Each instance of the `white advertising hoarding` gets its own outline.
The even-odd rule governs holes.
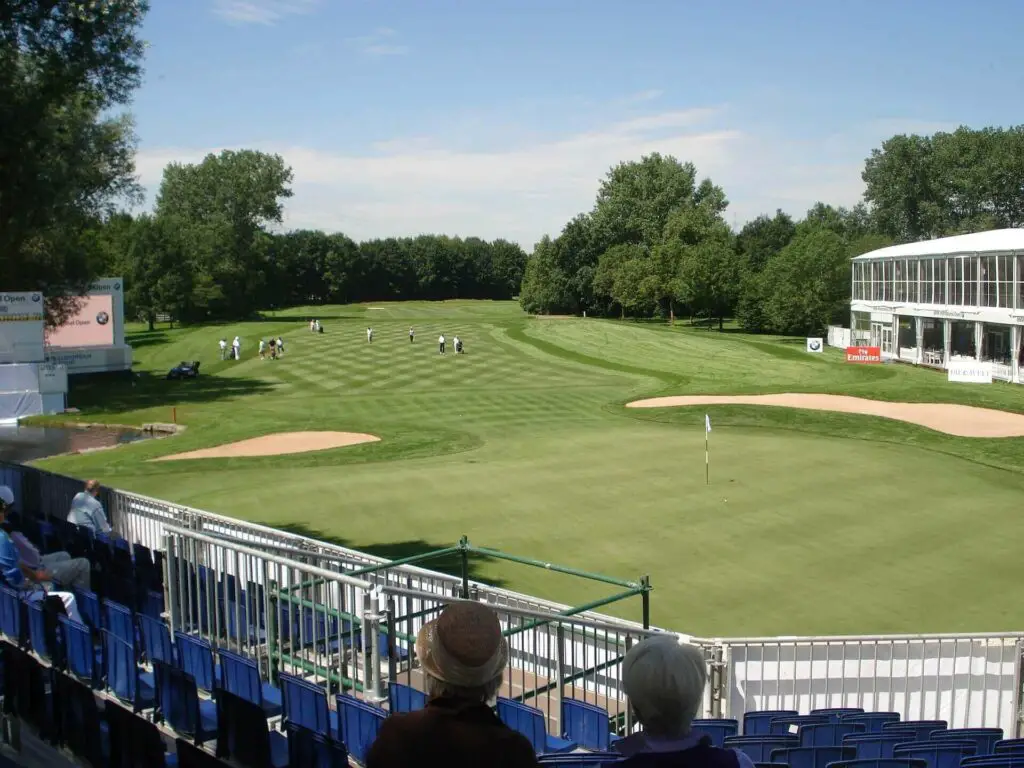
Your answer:
[[[0,364],[41,362],[44,357],[44,306],[42,294],[35,292],[1,292],[0,297]]]
[[[947,364],[948,382],[965,383],[991,384],[993,380],[991,363],[971,360],[952,360]]]

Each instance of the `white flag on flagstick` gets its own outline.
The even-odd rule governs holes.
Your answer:
[[[712,431],[709,415],[706,414],[705,417],[706,433],[710,433],[710,431]]]

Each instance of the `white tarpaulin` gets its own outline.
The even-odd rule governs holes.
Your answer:
[[[44,413],[43,395],[38,392],[13,392],[11,393],[0,393],[0,423],[11,423],[28,416],[39,415]]]

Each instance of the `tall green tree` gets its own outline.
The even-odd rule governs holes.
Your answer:
[[[8,289],[40,290],[56,300],[50,308],[62,314],[60,296],[77,293],[97,276],[103,262],[89,246],[84,232],[110,213],[119,200],[137,200],[140,192],[133,175],[134,138],[129,118],[118,114],[140,82],[143,52],[139,31],[148,6],[143,0],[20,0],[0,4],[0,272]]]
[[[265,227],[282,222],[283,199],[291,196],[292,171],[280,156],[252,150],[231,151],[226,150],[217,155],[211,153],[200,163],[192,165],[172,163],[165,169],[156,204],[156,216],[171,217],[190,229],[198,250],[194,266],[202,273],[205,283],[216,285],[220,296],[210,293],[207,297],[210,314],[220,317],[244,317],[258,310],[267,276],[267,266],[271,241],[265,237]]]

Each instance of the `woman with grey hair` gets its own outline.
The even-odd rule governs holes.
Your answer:
[[[395,768],[416,765],[442,766],[449,768],[492,766],[499,768],[517,768],[538,765],[532,745],[523,735],[507,727],[491,709],[502,683],[505,667],[508,662],[508,648],[495,612],[483,604],[469,601],[452,603],[443,610],[437,620],[425,624],[418,634],[415,647],[428,699],[426,708],[410,713],[393,715],[385,720],[366,758],[366,768]]]
[[[740,751],[713,747],[708,736],[692,729],[691,724],[702,703],[707,674],[703,652],[697,647],[684,643],[675,636],[666,634],[647,638],[632,648],[623,659],[622,676],[623,686],[633,712],[644,729],[612,744],[614,749],[628,757],[617,765],[628,768],[754,768],[753,761]]]

